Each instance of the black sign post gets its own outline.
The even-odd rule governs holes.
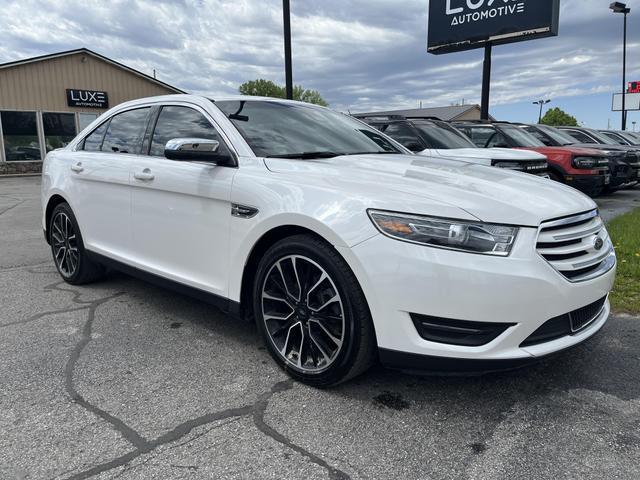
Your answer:
[[[292,61],[291,42],[290,6],[290,0],[283,0],[283,12],[284,34],[285,63],[286,91],[286,98],[292,100],[293,96]]]
[[[430,0],[429,9],[428,42],[427,52],[438,55],[485,47],[483,71],[482,104],[482,119],[489,119],[489,102],[492,46],[552,36],[557,36],[559,28],[559,12],[560,0]]]
[[[108,109],[108,96],[107,92],[90,90],[74,89],[66,89],[67,105],[71,107],[97,108],[102,109]]]

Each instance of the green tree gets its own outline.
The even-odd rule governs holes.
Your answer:
[[[277,98],[286,98],[286,89],[269,80],[261,79],[248,81],[239,86],[240,95],[261,96]],[[325,101],[317,90],[306,90],[302,86],[296,85],[293,91],[293,99],[323,106],[328,106],[328,103]]]
[[[559,108],[557,107],[548,110],[539,123],[546,125],[553,126],[578,126],[578,122],[576,118],[568,114]]]

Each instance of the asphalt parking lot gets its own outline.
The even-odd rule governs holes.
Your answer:
[[[251,325],[232,320],[206,304],[116,273],[103,282],[85,287],[72,287],[59,280],[40,230],[39,178],[0,178],[0,479],[201,479],[220,478],[521,479],[544,478],[565,479],[640,478],[640,319],[615,315],[599,335],[571,352],[526,370],[474,378],[436,378],[409,376],[377,367],[356,380],[332,390],[317,390],[292,382],[272,362]],[[640,205],[639,188],[598,200],[606,218]]]

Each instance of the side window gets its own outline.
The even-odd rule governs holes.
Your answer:
[[[105,132],[106,132],[109,122],[110,121],[106,121],[85,138],[82,149],[86,151],[99,151],[101,150]]]
[[[383,132],[401,144],[406,148],[413,151],[420,151],[425,148],[415,131],[407,125],[402,123],[391,123]]]
[[[165,145],[169,140],[177,138],[197,138],[220,141],[219,153],[225,153],[226,149],[223,141],[216,130],[207,119],[199,112],[189,107],[175,106],[164,106],[161,111],[154,130],[151,144],[150,155],[155,156],[164,156],[164,149]]]
[[[509,145],[506,139],[502,133],[498,132],[496,132],[490,139],[488,143],[486,144],[486,148],[490,148],[499,147],[508,148]]]
[[[465,131],[475,145],[481,148],[489,147],[488,142],[495,143],[495,140],[499,135],[494,128],[488,127],[473,127],[465,129]]]
[[[571,136],[581,143],[586,143],[595,144],[596,142],[588,136],[587,135],[575,130],[563,130],[563,131]]]
[[[547,146],[552,146],[550,141],[549,140],[546,135],[534,128],[526,127],[524,130],[528,132]]]
[[[104,152],[112,152],[136,154],[140,153],[142,142],[146,128],[147,118],[150,111],[149,107],[122,112],[112,117],[105,135],[101,150]]]

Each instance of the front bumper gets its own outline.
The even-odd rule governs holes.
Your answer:
[[[378,235],[350,249],[339,249],[350,264],[359,280],[368,301],[381,351],[468,361],[504,361],[529,362],[580,343],[595,334],[606,322],[610,311],[608,300],[596,319],[585,330],[544,343],[523,347],[522,343],[548,320],[583,307],[607,296],[614,283],[615,268],[592,280],[572,284],[535,251],[537,228],[521,228],[511,256],[505,258],[457,252],[407,243]],[[482,346],[465,346],[427,341],[420,336],[411,318],[411,313],[462,321],[512,324],[494,340]]]
[[[565,174],[565,182],[570,186],[587,194],[593,195],[601,192],[610,185],[613,180],[611,175],[607,173],[608,174],[594,175],[585,175]]]

